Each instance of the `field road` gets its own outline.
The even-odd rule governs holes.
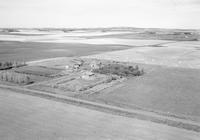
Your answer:
[[[125,140],[127,139],[134,140],[200,140],[200,133],[185,130],[151,122],[145,121],[113,115],[88,109],[54,101],[37,97],[16,93],[12,91],[0,89],[0,139],[3,140],[59,140],[117,140]]]

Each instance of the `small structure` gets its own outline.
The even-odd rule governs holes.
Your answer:
[[[87,71],[83,73],[81,77],[82,79],[87,80],[93,80],[95,78],[95,74],[94,73],[90,71]]]
[[[65,66],[65,70],[70,71],[75,71],[79,70],[82,65],[83,65],[84,61],[80,59],[72,59],[69,63],[69,64]]]

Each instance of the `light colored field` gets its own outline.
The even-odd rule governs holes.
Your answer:
[[[108,35],[112,35],[126,33],[132,33],[128,31],[116,31],[112,32],[114,31],[109,32],[95,31],[73,31],[71,32],[65,33],[65,36],[71,36],[84,37],[93,36]]]
[[[155,45],[159,44],[172,42],[173,41],[157,40],[147,40],[131,39],[125,39],[109,38],[105,38],[101,39],[90,39],[74,40],[66,40],[68,39],[64,40],[65,39],[61,40],[57,40],[63,42],[68,41],[73,42],[78,41],[79,43],[94,44],[108,44],[121,45],[136,46],[142,46],[151,45]]]
[[[185,47],[189,49],[191,48],[195,48],[199,49],[200,47],[200,41],[183,41],[179,42],[176,42],[168,44],[164,44],[161,46],[171,47],[175,47],[173,46],[180,47]]]
[[[180,42],[165,44],[163,46],[159,47],[150,46],[144,47],[139,47],[131,49],[119,51],[111,52],[89,56],[86,58],[90,58],[105,59],[118,61],[139,63],[150,64],[161,65],[177,67],[192,68],[200,68],[200,42],[195,41],[193,42],[189,41],[191,42]]]
[[[40,76],[49,77],[56,75],[61,72],[61,70],[48,68],[44,67],[36,66],[23,66],[25,67],[21,67],[14,69],[15,72],[31,75],[36,75]]]
[[[133,33],[133,31],[109,31],[103,32],[100,30],[96,30],[92,31],[88,30],[82,31],[81,30],[75,31],[66,32],[50,30],[50,31],[27,30],[26,30],[21,30],[20,32],[16,32],[5,34],[0,34],[0,40],[9,41],[13,41],[32,42],[40,42],[59,43],[76,43],[93,44],[106,45],[104,44],[111,45],[122,45],[135,46],[139,46],[152,45],[165,43],[169,42],[173,42],[172,41],[162,40],[149,40],[147,37],[147,40],[143,39],[142,40],[136,39],[125,39],[113,36],[112,38],[112,35],[123,35],[129,33]],[[107,35],[111,36],[109,37],[105,36]]]
[[[184,140],[199,140],[200,134],[193,132],[171,127],[164,125],[128,118],[108,114],[96,111],[74,106],[66,104],[31,96],[24,95],[1,89],[0,92],[0,136],[1,140],[32,140],[41,140],[58,139],[65,140],[63,139],[78,140],[94,140],[92,139],[99,140],[129,140],[137,139],[144,140],[153,140],[157,139],[168,140],[175,140],[179,139]]]
[[[39,35],[43,34],[44,35],[49,35],[62,34],[66,36],[83,36],[81,37],[87,36],[91,36],[106,35],[112,35],[126,33],[133,33],[130,31],[111,31],[103,32],[100,30],[91,31],[83,30],[72,31],[68,32],[64,32],[61,30],[57,30],[41,31],[32,29],[32,30],[30,29],[28,30],[17,30],[20,32],[12,32],[11,34],[25,35],[28,34],[26,35],[32,34]]]
[[[57,58],[52,58],[39,60],[27,62],[28,65],[31,66],[40,66],[52,68],[56,68],[65,69],[65,66],[68,65],[69,65],[70,61],[74,58],[66,57],[55,57]]]
[[[158,40],[148,40],[130,39],[111,38],[96,38],[92,39],[84,38],[80,37],[74,33],[73,36],[71,36],[67,34],[58,34],[48,35],[34,36],[8,35],[0,35],[0,40],[14,41],[31,42],[40,42],[59,43],[80,43],[89,44],[93,44],[106,45],[104,44],[111,45],[121,45],[136,46],[140,46],[153,45],[167,43],[172,42],[174,41]]]

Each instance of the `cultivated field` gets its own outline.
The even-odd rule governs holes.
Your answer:
[[[4,69],[1,71],[14,72],[14,80],[16,73],[30,76],[31,83],[24,85],[13,83],[13,77],[5,78],[0,82],[3,84],[49,92],[53,94],[61,94],[67,96],[108,104],[125,108],[153,112],[165,116],[170,116],[184,119],[188,119],[198,123],[200,122],[200,98],[199,94],[200,72],[200,48],[199,33],[194,30],[135,29],[134,28],[112,28],[108,29],[34,29],[30,30],[22,29],[11,31],[4,30],[0,31],[0,62],[9,61],[27,61],[25,66],[14,68]]]
[[[141,121],[136,119],[123,117],[100,112],[80,107],[70,105],[36,97],[21,94],[5,90],[0,89],[0,136],[1,140],[13,140],[11,139],[20,140],[27,139],[31,140],[40,139],[44,140],[55,139],[66,139],[75,140],[79,139],[84,140],[93,139],[97,140],[108,139],[122,140],[121,139],[131,140],[135,139],[150,140],[158,139],[169,140],[175,140],[179,139],[184,140],[192,139],[193,140],[198,140],[200,134],[193,132],[171,127],[165,125],[152,123],[147,121]]]
[[[48,43],[32,42],[4,41],[0,41],[0,61],[6,61],[11,60],[11,61],[15,60],[22,61],[30,61],[43,59],[47,58],[62,57],[67,57],[80,56],[105,52],[108,51],[118,50],[130,48],[126,46],[114,45],[92,45],[88,44],[72,43]]]

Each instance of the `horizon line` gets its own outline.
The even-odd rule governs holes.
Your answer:
[[[164,27],[166,28],[156,27],[141,27],[125,26],[111,26],[109,27],[0,27],[0,29],[102,29],[117,28],[129,28],[144,29],[161,29],[172,30],[176,30],[174,29],[179,30],[200,30],[200,28],[176,28],[170,27],[172,28],[168,28]]]

